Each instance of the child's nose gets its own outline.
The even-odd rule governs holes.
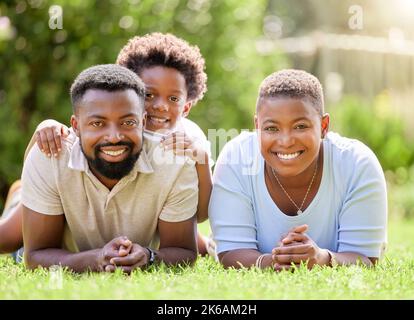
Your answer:
[[[162,99],[157,99],[154,103],[153,108],[160,111],[168,111],[168,103]]]

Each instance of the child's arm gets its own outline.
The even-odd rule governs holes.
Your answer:
[[[39,147],[39,149],[49,157],[53,154],[56,158],[61,150],[61,139],[65,137],[69,134],[68,128],[64,125],[52,119],[48,119],[41,122],[36,129],[25,151],[24,158],[25,160],[31,148],[37,143]]]
[[[208,154],[205,155],[206,161],[203,163],[196,162],[196,168],[199,181],[199,193],[197,211],[197,222],[199,223],[203,222],[208,219],[208,209],[212,188],[212,177],[208,158]]]
[[[186,155],[193,159],[196,163],[196,167],[199,183],[198,185],[199,189],[197,212],[197,222],[200,223],[208,219],[208,209],[210,197],[212,189],[212,176],[209,164],[209,159],[208,152],[202,148],[199,144],[195,143],[191,138],[184,133],[179,132],[175,132],[164,138],[162,140],[165,149],[172,149],[177,154]]]

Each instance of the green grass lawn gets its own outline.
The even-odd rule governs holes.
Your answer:
[[[23,266],[14,264],[9,257],[0,256],[0,299],[414,299],[414,221],[394,221],[389,223],[389,243],[387,253],[380,265],[371,269],[360,267],[316,268],[311,271],[300,267],[294,272],[275,273],[270,270],[224,270],[210,258],[199,258],[194,268],[177,268],[170,270],[160,266],[152,271],[137,271],[129,277],[118,272],[113,274],[89,274],[77,275],[58,269],[52,271],[38,270],[31,272],[26,271]]]

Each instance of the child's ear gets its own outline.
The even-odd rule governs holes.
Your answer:
[[[74,115],[72,115],[70,120],[71,126],[73,129],[76,135],[79,137],[79,126],[77,117]]]
[[[143,115],[142,124],[144,129],[145,129],[147,118],[147,112],[144,112]]]
[[[192,101],[188,101],[184,106],[182,114],[183,117],[187,117],[191,109],[193,103]]]
[[[329,128],[330,118],[328,113],[326,113],[322,116],[321,127],[322,131],[321,133],[321,137],[324,138],[325,138],[327,133],[328,133]]]
[[[254,122],[256,131],[258,128],[258,121],[257,114],[254,115]]]

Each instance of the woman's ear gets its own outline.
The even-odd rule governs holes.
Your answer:
[[[324,138],[325,138],[329,130],[329,128],[330,118],[328,113],[326,113],[322,116],[321,127],[321,137]]]
[[[75,115],[72,115],[70,120],[71,126],[73,129],[76,135],[79,137],[79,126],[77,118]]]

